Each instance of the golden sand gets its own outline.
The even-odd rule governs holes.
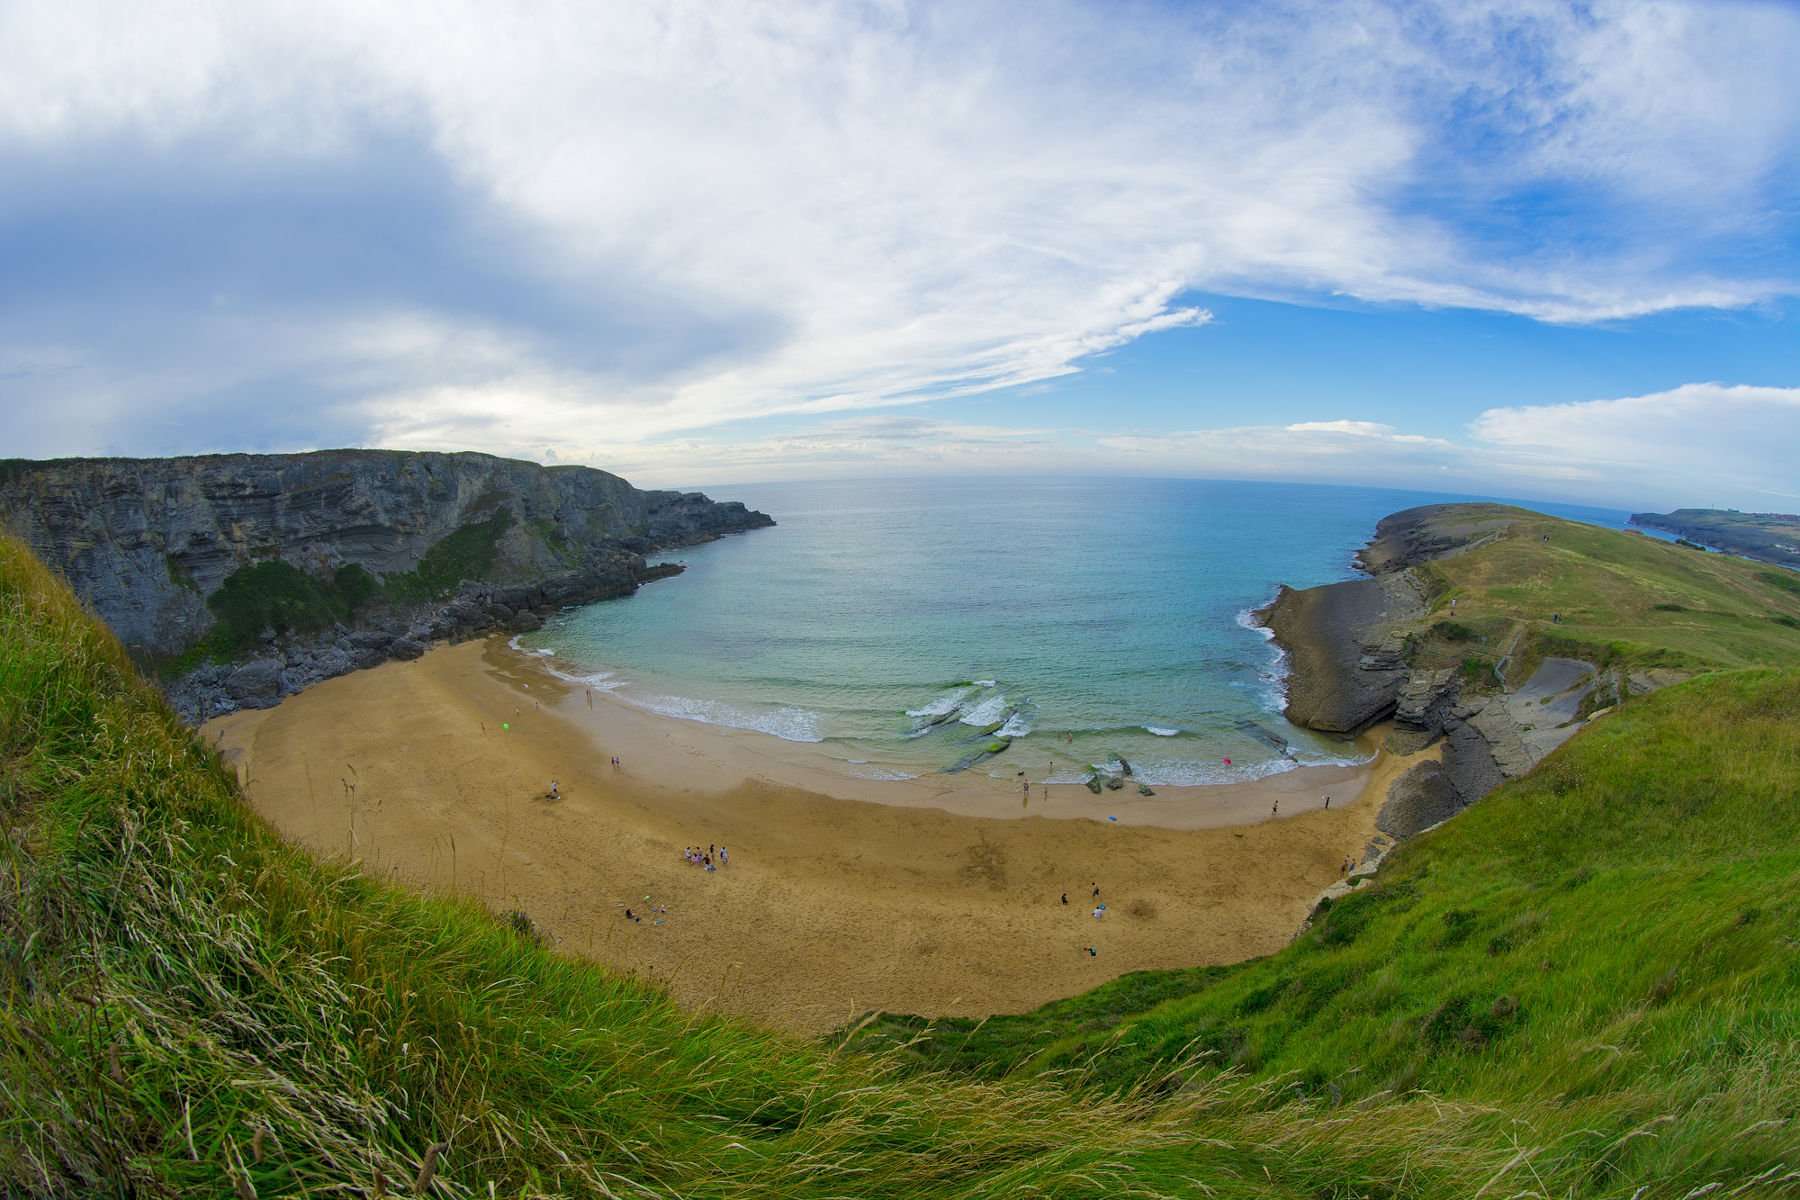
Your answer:
[[[493,639],[434,649],[415,662],[389,664],[326,681],[268,710],[235,713],[204,726],[245,779],[251,804],[283,834],[319,854],[356,857],[366,870],[430,890],[473,894],[498,910],[523,910],[560,948],[657,981],[681,1001],[801,1032],[824,1032],[874,1008],[936,1016],[1024,1011],[1134,970],[1227,962],[1271,952],[1286,943],[1347,856],[1361,854],[1386,787],[1413,760],[1382,756],[1366,767],[1299,769],[1247,784],[1091,794],[1078,784],[1041,788],[1025,741],[1015,759],[1033,785],[971,773],[898,782],[850,779],[813,747],[656,716],[556,679],[532,659]],[[730,865],[710,873],[682,861],[685,846],[727,845]],[[1094,884],[1108,907],[1103,920],[1092,917]],[[545,798],[554,777],[563,798]]]

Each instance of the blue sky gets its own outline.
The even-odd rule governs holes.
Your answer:
[[[1125,473],[1361,482],[1645,507],[1699,504],[1800,509],[1800,71],[1800,7],[1762,2],[1089,4],[900,3],[664,4],[114,4],[28,1],[0,7],[0,453],[33,456],[377,445],[490,452],[607,467],[646,484],[942,472]]]

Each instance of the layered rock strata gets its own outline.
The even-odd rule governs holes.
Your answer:
[[[1514,518],[1489,506],[1432,505],[1404,511],[1383,519],[1357,562],[1369,577],[1305,590],[1284,589],[1260,616],[1288,657],[1286,716],[1296,725],[1348,737],[1386,719],[1394,721],[1387,745],[1391,751],[1410,755],[1442,739],[1442,760],[1418,765],[1395,783],[1377,825],[1390,838],[1405,838],[1442,821],[1510,779],[1521,776],[1576,730],[1579,707],[1598,683],[1591,665],[1565,659],[1548,659],[1516,693],[1464,696],[1459,674],[1447,668],[1412,667],[1407,661],[1406,638],[1429,608],[1429,584],[1417,566],[1467,551],[1503,534]]]
[[[249,648],[233,643],[229,662],[208,662],[169,681],[170,695],[185,716],[197,720],[242,706],[267,704],[312,682],[390,658],[415,656],[434,640],[535,627],[544,612],[619,595],[680,568],[647,566],[644,555],[774,523],[767,515],[696,493],[641,490],[606,472],[578,466],[547,467],[482,454],[341,450],[287,455],[221,455],[159,459],[84,459],[0,462],[0,523],[20,535],[147,664],[166,664],[204,644],[222,622],[220,593],[229,580],[261,564],[282,563],[323,586],[345,568],[361,568],[369,580],[339,621],[253,631]]]

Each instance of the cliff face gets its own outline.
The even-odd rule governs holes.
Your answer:
[[[1392,718],[1388,747],[1409,754],[1443,738],[1442,761],[1421,763],[1397,784],[1379,818],[1381,830],[1392,837],[1406,837],[1447,817],[1531,766],[1570,733],[1551,729],[1531,743],[1524,733],[1549,712],[1535,675],[1518,696],[1464,696],[1457,670],[1412,664],[1407,643],[1432,608],[1432,585],[1418,567],[1476,549],[1507,534],[1525,513],[1495,504],[1448,504],[1409,509],[1384,518],[1356,560],[1368,577],[1302,590],[1284,588],[1260,617],[1289,658],[1285,715],[1294,724],[1328,733],[1350,735]],[[1575,671],[1593,674],[1586,665],[1552,658],[1538,674]],[[1555,695],[1574,695],[1581,680],[1573,676],[1559,683]],[[1556,714],[1574,719],[1574,703]]]
[[[217,644],[211,658],[244,658],[242,644],[220,641],[220,628],[233,615],[275,613],[256,640],[266,647],[366,631],[431,638],[512,622],[537,608],[626,593],[648,576],[642,554],[774,523],[767,515],[691,493],[639,490],[615,475],[581,466],[549,467],[485,455],[348,450],[285,455],[226,455],[160,459],[87,459],[0,462],[0,520],[22,537],[133,650],[151,657],[179,656],[211,636]],[[342,610],[329,631],[303,619],[333,605]],[[264,609],[220,603],[224,597],[257,599]],[[354,587],[355,608],[330,589]],[[304,595],[268,595],[275,583]],[[371,657],[352,643],[350,659]],[[294,629],[278,618],[292,612]]]

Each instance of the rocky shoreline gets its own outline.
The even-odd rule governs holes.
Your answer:
[[[265,708],[318,682],[389,661],[417,659],[434,643],[461,641],[490,634],[528,632],[540,628],[546,615],[569,607],[631,595],[642,584],[679,574],[683,568],[676,564],[647,565],[635,554],[614,569],[565,574],[531,584],[504,586],[467,583],[446,603],[410,613],[396,612],[354,628],[340,623],[312,637],[273,637],[260,654],[240,663],[207,663],[165,684],[164,691],[177,713],[192,725],[245,708]]]
[[[1293,724],[1326,733],[1350,737],[1385,719],[1394,723],[1386,747],[1397,753],[1414,753],[1442,740],[1441,759],[1418,764],[1393,784],[1377,822],[1390,844],[1442,822],[1512,778],[1517,778],[1574,732],[1575,707],[1593,685],[1592,668],[1572,660],[1549,659],[1517,693],[1465,692],[1463,677],[1451,669],[1410,666],[1407,640],[1431,610],[1433,584],[1419,566],[1478,547],[1504,534],[1512,520],[1503,509],[1471,505],[1429,505],[1384,517],[1356,562],[1368,577],[1307,589],[1282,588],[1276,599],[1256,615],[1288,658],[1286,716]],[[1568,720],[1544,729],[1538,711],[1554,699],[1566,706]]]

